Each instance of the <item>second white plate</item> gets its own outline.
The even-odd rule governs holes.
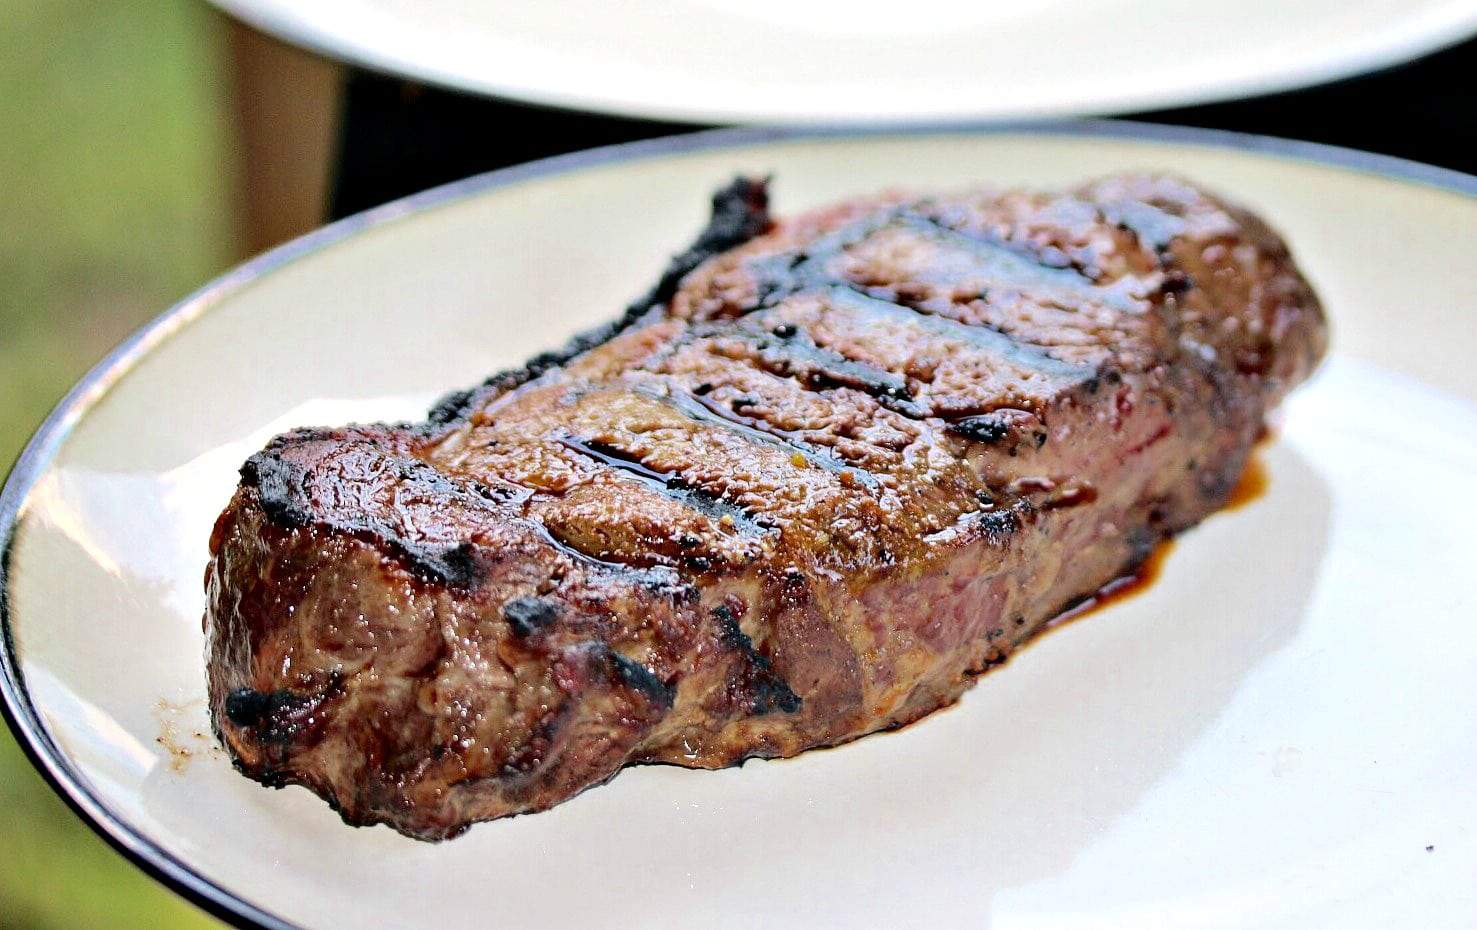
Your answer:
[[[1477,2],[1466,0],[1248,0],[1190,4],[1172,0],[915,0],[883,3],[852,0],[375,0],[214,0],[218,5],[260,28],[348,61],[463,90],[591,111],[710,123],[908,121],[966,118],[999,119],[1137,111],[1253,95],[1319,83],[1399,63],[1477,33]]]

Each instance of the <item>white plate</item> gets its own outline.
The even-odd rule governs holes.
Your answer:
[[[224,916],[271,926],[930,928],[1470,928],[1477,916],[1477,626],[1477,481],[1477,280],[1472,267],[1477,180],[1381,158],[1266,140],[1109,124],[990,134],[963,130],[900,135],[721,133],[580,155],[486,176],[348,220],[249,264],[163,316],[88,377],[48,422],[18,464],[0,502],[0,530],[7,530],[5,697],[24,741],[80,813],[145,867]],[[238,775],[204,735],[201,578],[210,523],[232,489],[238,463],[274,432],[296,425],[417,416],[429,400],[611,315],[702,222],[707,192],[737,171],[773,172],[781,211],[897,184],[936,187],[983,181],[1058,185],[1120,168],[1170,168],[1235,195],[1284,229],[1332,314],[1337,354],[1291,402],[1267,458],[1270,492],[1244,509],[1215,516],[1185,537],[1148,593],[1050,635],[974,688],[958,707],[899,732],[794,759],[714,773],[638,768],[547,813],[477,826],[455,842],[424,846],[382,828],[352,830],[305,789],[270,791]]]
[[[1452,44],[1477,30],[1477,2],[1470,0],[1227,0],[1191,4],[1175,0],[737,0],[214,0],[218,5],[259,28],[354,63],[468,91],[585,110],[707,123],[994,119],[1129,112],[1286,90],[1379,69]]]

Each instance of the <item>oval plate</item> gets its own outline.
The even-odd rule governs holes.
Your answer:
[[[42,770],[99,832],[154,874],[224,917],[257,926],[832,927],[1308,928],[1469,927],[1477,906],[1477,712],[1477,574],[1477,483],[1477,280],[1471,264],[1477,180],[1398,161],[1273,140],[1118,124],[1076,124],[1025,131],[930,130],[905,133],[721,132],[586,153],[482,176],[344,221],[247,264],[165,314],[98,366],[51,416],[18,462],[0,501],[5,550],[3,692],[13,724]],[[1331,312],[1337,353],[1292,400],[1265,456],[1269,493],[1188,533],[1148,593],[1052,634],[985,679],[955,708],[904,730],[821,753],[716,772],[640,767],[549,812],[481,825],[449,844],[421,845],[383,828],[352,830],[303,788],[269,791],[235,773],[210,738],[203,699],[201,578],[211,522],[230,494],[240,462],[274,433],[293,426],[419,416],[430,400],[612,315],[702,223],[707,193],[738,171],[772,173],[782,213],[896,184],[933,189],[979,182],[1057,186],[1126,167],[1179,171],[1257,209],[1284,231]]]
[[[471,92],[583,110],[705,123],[997,119],[1129,112],[1243,97],[1315,84],[1387,67],[1449,45],[1477,31],[1477,4],[1470,0],[1260,0],[1188,5],[1176,0],[1034,0],[913,0],[907,3],[859,3],[849,0],[490,0],[213,0],[258,29],[357,64]]]

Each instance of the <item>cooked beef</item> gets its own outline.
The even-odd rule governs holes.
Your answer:
[[[1066,607],[1133,568],[1161,541],[1224,503],[1271,406],[1315,365],[1325,346],[1322,311],[1279,238],[1257,219],[1173,178],[1113,177],[1064,193],[987,192],[925,198],[876,197],[773,223],[762,184],[741,180],[715,198],[715,224],[621,323],[440,403],[426,423],[295,430],[252,457],[211,538],[207,623],[210,706],[217,731],[243,773],[270,785],[307,785],[354,824],[383,823],[419,839],[450,838],[476,821],[548,808],[638,762],[711,768],[838,743],[914,720],[948,703]]]

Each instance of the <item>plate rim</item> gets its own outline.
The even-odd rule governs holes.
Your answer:
[[[666,105],[654,99],[639,103],[601,96],[598,90],[586,93],[541,90],[516,81],[479,79],[398,53],[393,47],[344,37],[343,33],[317,27],[291,12],[253,0],[209,0],[213,6],[241,23],[325,58],[375,73],[413,80],[444,89],[575,114],[590,114],[684,123],[695,126],[733,124],[768,125],[777,123],[798,126],[833,122],[818,112],[782,115],[743,107],[720,109]],[[1427,15],[1436,21],[1418,31],[1392,29],[1372,31],[1340,47],[1336,53],[1308,65],[1299,66],[1289,78],[1265,69],[1250,69],[1232,77],[1179,92],[1171,90],[1122,93],[1095,103],[1060,103],[1039,110],[1034,116],[1048,120],[1100,116],[1202,105],[1306,89],[1377,73],[1419,60],[1455,46],[1477,34],[1477,4],[1464,9],[1454,5]],[[954,111],[935,113],[926,119],[977,122],[1016,121],[1029,114],[964,106]],[[855,117],[834,122],[837,126],[855,125]],[[871,124],[896,121],[895,116]]]
[[[8,574],[17,531],[29,494],[81,417],[145,356],[226,298],[288,264],[377,227],[508,186],[602,166],[723,149],[736,149],[772,143],[854,139],[902,138],[952,134],[1095,138],[1197,146],[1311,163],[1434,188],[1477,199],[1477,176],[1389,156],[1309,142],[1225,131],[1115,120],[1071,120],[1041,123],[946,122],[900,126],[754,127],[718,129],[585,150],[488,172],[432,188],[337,221],[251,258],[190,294],[135,331],[82,376],[42,422],[15,461],[0,493],[0,711],[28,760],[57,795],[103,840],[153,879],[225,923],[247,930],[299,930],[303,929],[219,884],[170,852],[108,805],[46,731],[21,673],[12,630]]]

